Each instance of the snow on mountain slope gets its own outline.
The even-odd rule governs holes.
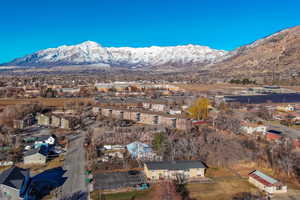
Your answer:
[[[201,65],[213,63],[220,60],[223,56],[228,55],[226,51],[212,49],[205,46],[191,45],[167,47],[160,47],[156,46],[141,48],[121,47],[117,48],[113,47],[107,48],[102,46],[95,42],[87,41],[80,44],[71,46],[61,46],[57,48],[51,48],[39,51],[21,58],[18,58],[9,63],[4,64],[6,65],[23,66],[48,66],[71,65],[78,65],[95,64],[122,67],[140,67],[163,66],[167,65],[176,66]]]

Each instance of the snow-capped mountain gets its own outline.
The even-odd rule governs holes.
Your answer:
[[[51,48],[39,51],[21,58],[18,58],[9,63],[4,64],[6,65],[21,66],[51,66],[74,65],[85,65],[92,64],[116,67],[125,67],[132,68],[141,67],[168,66],[166,65],[175,66],[180,66],[201,65],[210,64],[220,60],[228,53],[222,50],[216,50],[205,46],[193,45],[162,47],[155,46],[142,48],[120,47],[117,48],[113,47],[106,48],[95,42],[87,41],[80,44],[71,46],[61,46],[57,48]]]

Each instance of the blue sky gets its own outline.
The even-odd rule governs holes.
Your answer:
[[[14,58],[26,55],[41,49],[67,44],[76,44],[88,40],[96,41],[104,46],[123,46],[142,47],[155,45],[162,46],[193,44],[206,45],[218,49],[230,50],[288,27],[300,25],[300,0],[173,0],[45,0],[2,0],[0,6],[0,63],[9,61]]]

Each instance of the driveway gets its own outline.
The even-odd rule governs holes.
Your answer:
[[[274,195],[274,197],[270,199],[273,200],[300,200],[300,190],[288,189],[288,192],[283,194],[278,194]]]
[[[74,199],[79,200],[86,200],[87,198],[87,186],[85,182],[85,148],[83,147],[84,139],[84,134],[82,133],[77,137],[72,139],[69,144],[66,156],[65,155],[64,167],[67,171],[65,175],[67,179],[65,183],[62,187],[61,196],[60,194],[61,199],[68,200]]]

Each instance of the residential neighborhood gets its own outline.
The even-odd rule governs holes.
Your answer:
[[[0,7],[0,200],[300,200],[300,0],[279,1],[273,0],[168,0],[84,0],[3,0]]]
[[[184,190],[191,191],[190,195],[198,194],[203,196],[207,193],[198,193],[202,188],[218,184],[222,187],[228,187],[227,181],[233,185],[238,182],[243,186],[236,191],[234,186],[225,195],[232,197],[242,192],[264,198],[281,198],[281,195],[297,195],[297,170],[300,145],[300,116],[300,103],[291,102],[279,103],[248,103],[229,101],[227,95],[245,95],[246,87],[232,88],[226,85],[226,95],[216,97],[213,91],[198,93],[169,84],[147,84],[147,87],[135,82],[119,82],[100,85],[98,81],[96,90],[88,96],[80,97],[39,97],[32,104],[25,100],[21,105],[18,101],[4,106],[1,115],[3,124],[1,128],[2,139],[1,154],[3,158],[1,164],[4,185],[7,173],[22,174],[24,170],[31,175],[24,176],[18,175],[19,179],[26,179],[41,181],[44,173],[53,173],[53,180],[59,180],[52,183],[41,185],[39,196],[59,199],[68,198],[76,198],[76,194],[85,198],[97,199],[116,194],[137,194],[144,192],[151,194],[151,190],[160,191],[159,184],[164,184],[171,188],[180,186]],[[11,186],[3,185],[2,194],[3,198],[12,199],[17,196],[22,184],[20,180],[20,184]],[[140,90],[147,94],[151,89],[151,94],[158,92],[160,96],[131,96]],[[26,190],[18,198],[30,199]],[[65,172],[55,172],[60,166]],[[73,185],[79,181],[81,185]],[[120,98],[120,92],[125,92]],[[162,90],[169,91],[161,94]]]

